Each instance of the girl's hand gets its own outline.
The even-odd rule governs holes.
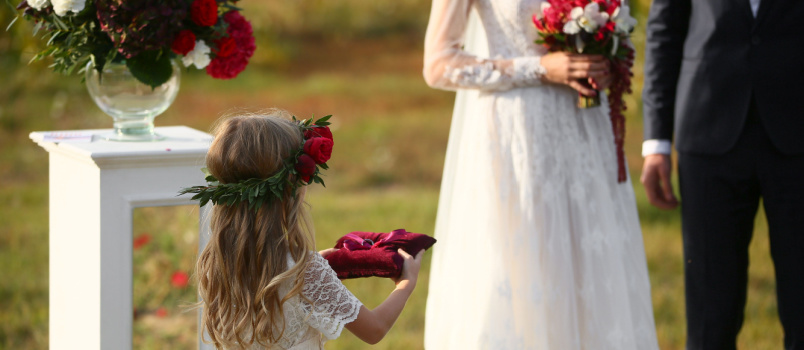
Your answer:
[[[319,251],[319,255],[320,255],[325,258],[330,254],[338,250],[339,249],[333,248],[329,248],[324,250]]]
[[[418,277],[422,258],[425,250],[421,250],[416,256],[415,258],[400,248],[397,252],[404,258],[403,270],[399,277],[393,280],[398,288],[396,289],[408,288],[412,289],[415,287]]]
[[[611,83],[609,61],[604,57],[600,55],[594,55],[572,54],[564,52],[554,52],[546,55],[541,58],[541,65],[545,68],[546,73],[543,79],[549,82],[567,85],[578,91],[580,93],[587,96],[595,96],[597,92],[595,88],[591,88],[580,81],[587,81],[594,87],[596,84],[598,89],[606,88]]]

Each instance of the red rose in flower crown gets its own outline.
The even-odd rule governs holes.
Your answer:
[[[310,155],[306,154],[299,155],[299,157],[295,166],[295,170],[296,170],[305,182],[309,182],[311,176],[315,173],[316,167],[316,163],[314,159]]]
[[[194,0],[191,6],[191,17],[193,22],[200,26],[205,27],[216,25],[218,18],[218,6],[216,0]]]
[[[304,145],[304,152],[309,155],[315,160],[316,164],[321,164],[325,163],[330,159],[332,151],[333,145],[333,141],[327,138],[323,137],[315,137],[307,140]]]
[[[171,46],[172,51],[177,54],[181,55],[185,55],[194,49],[196,42],[196,36],[192,31],[188,30],[183,30],[178,33]]]
[[[315,137],[323,137],[334,141],[332,133],[329,127],[317,127],[306,131],[304,135],[304,139],[309,139]]]
[[[245,69],[255,49],[255,41],[250,23],[238,12],[234,11],[230,11],[223,16],[224,21],[228,23],[227,32],[234,41],[236,46],[233,52],[227,56],[218,56],[214,58],[206,68],[207,73],[214,78],[223,79],[230,79],[235,77]]]

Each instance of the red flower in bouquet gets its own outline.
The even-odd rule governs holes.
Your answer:
[[[227,56],[216,56],[206,68],[207,74],[215,78],[222,79],[230,79],[235,77],[244,70],[256,47],[251,25],[238,11],[230,11],[223,16],[225,22],[228,23],[227,32],[229,37],[233,39],[236,46],[231,54]]]
[[[629,7],[618,0],[548,0],[542,3],[540,13],[534,14],[533,19],[540,38],[535,43],[545,46],[549,52],[564,52],[602,55],[610,60],[614,78],[609,90],[610,116],[614,133],[616,149],[618,157],[618,182],[624,182],[627,177],[625,166],[623,147],[624,137],[624,117],[623,112],[626,108],[623,99],[623,94],[630,91],[631,68],[633,64],[633,49],[628,45],[627,40],[636,23],[635,19],[631,17]],[[579,107],[585,108],[595,106],[597,101],[585,96],[579,96]]]
[[[194,0],[191,6],[190,12],[192,21],[198,25],[203,27],[206,26],[212,26],[216,24],[218,19],[218,6],[216,0]]]
[[[191,51],[195,48],[196,38],[195,34],[189,30],[183,30],[179,32],[171,45],[171,48],[174,53],[181,55],[185,55]]]
[[[314,160],[316,164],[322,164],[327,162],[331,157],[332,149],[334,144],[332,140],[324,137],[314,137],[306,141],[304,145],[304,152],[310,156]]]
[[[217,57],[227,57],[233,54],[237,48],[236,43],[233,38],[229,37],[225,37],[216,41],[217,49],[214,51]]]

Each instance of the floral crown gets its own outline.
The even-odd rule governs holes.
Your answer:
[[[324,181],[320,178],[321,169],[329,169],[326,163],[330,158],[334,143],[332,134],[329,128],[331,115],[315,120],[311,119],[303,120],[297,120],[295,116],[291,119],[299,128],[304,136],[302,143],[290,156],[283,160],[282,167],[274,174],[267,178],[252,178],[232,183],[221,183],[205,168],[201,169],[206,175],[207,186],[195,186],[182,189],[178,195],[192,193],[196,194],[190,199],[200,201],[200,207],[210,203],[231,206],[240,202],[247,202],[250,209],[257,210],[265,203],[275,198],[281,200],[288,187],[295,198],[297,188],[313,183],[318,183],[325,187]]]

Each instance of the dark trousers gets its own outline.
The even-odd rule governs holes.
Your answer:
[[[779,315],[785,334],[785,349],[804,349],[804,155],[786,156],[776,150],[763,127],[755,108],[751,108],[750,115],[738,143],[727,154],[714,156],[684,153],[679,155],[679,168],[685,265],[685,284],[688,333],[687,350],[735,349],[737,336],[743,323],[749,259],[748,247],[752,237],[753,225],[761,197],[766,213],[769,227],[771,254],[775,266]]]

